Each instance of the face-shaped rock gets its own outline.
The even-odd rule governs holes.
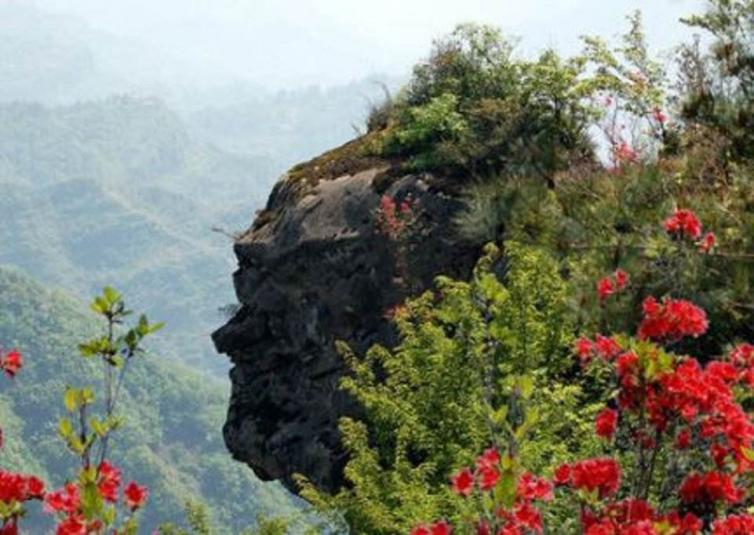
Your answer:
[[[358,404],[338,388],[339,379],[347,371],[333,344],[338,340],[345,341],[359,354],[375,343],[391,346],[396,338],[385,313],[407,293],[427,288],[436,274],[467,275],[474,261],[476,249],[455,239],[450,222],[461,205],[457,199],[430,191],[425,181],[412,174],[394,182],[385,193],[400,200],[410,194],[418,200],[416,221],[403,249],[407,274],[400,278],[396,276],[396,245],[377,229],[376,216],[381,196],[374,187],[380,168],[321,182],[304,197],[291,194],[292,185],[284,182],[277,185],[270,202],[275,217],[251,230],[234,245],[240,267],[233,278],[241,308],[235,316],[212,336],[219,352],[228,354],[235,366],[231,372],[232,392],[224,434],[227,445],[236,459],[248,463],[262,479],[279,479],[293,490],[292,474],[301,473],[323,489],[339,488],[346,457],[339,443],[338,421],[343,415],[359,416]]]

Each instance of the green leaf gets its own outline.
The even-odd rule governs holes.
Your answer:
[[[90,387],[86,387],[80,390],[80,394],[81,404],[88,405],[94,402],[95,396],[93,391]]]
[[[155,333],[161,330],[165,327],[166,323],[164,322],[159,322],[151,324],[150,324],[149,328],[149,332],[150,334]]]
[[[121,300],[121,295],[115,290],[111,286],[106,286],[103,290],[103,294],[109,305],[114,305]]]
[[[65,392],[64,397],[64,404],[66,408],[69,412],[74,412],[78,409],[79,405],[79,391],[74,388],[68,387]]]
[[[67,440],[75,433],[74,428],[72,422],[66,418],[62,418],[59,423],[58,427],[58,431],[61,437]]]
[[[96,435],[100,437],[104,437],[108,433],[109,429],[106,423],[100,421],[96,418],[92,418],[90,422],[92,429],[96,434]]]
[[[519,385],[521,396],[525,399],[529,399],[534,391],[534,379],[530,376],[526,375],[519,378]]]

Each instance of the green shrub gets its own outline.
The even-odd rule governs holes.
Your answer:
[[[302,479],[303,496],[325,511],[338,511],[354,533],[381,534],[407,532],[418,520],[440,514],[462,516],[446,485],[447,474],[473,459],[477,453],[492,444],[501,428],[529,427],[532,440],[522,447],[528,464],[546,472],[570,453],[590,451],[595,442],[587,439],[592,411],[579,386],[562,382],[567,366],[572,327],[567,316],[567,289],[555,261],[543,251],[507,242],[504,263],[493,246],[481,260],[470,283],[439,278],[436,289],[408,302],[397,318],[402,343],[393,351],[376,346],[362,359],[341,348],[354,373],[343,380],[343,387],[363,404],[366,414],[365,420],[343,419],[341,427],[345,446],[351,457],[344,471],[348,485],[333,497],[323,494]],[[518,421],[520,414],[507,408],[523,389],[539,413],[539,420]],[[502,283],[494,272],[503,270]],[[564,407],[570,411],[566,418],[561,413]]]
[[[392,122],[382,121],[388,126],[384,148],[386,154],[409,155],[411,167],[420,170],[431,170],[464,178],[487,177],[503,171],[509,174],[530,174],[550,180],[554,172],[565,167],[574,158],[590,158],[592,150],[586,134],[586,127],[591,111],[583,105],[580,86],[575,82],[582,73],[584,63],[581,59],[564,61],[551,51],[546,51],[534,62],[512,59],[512,45],[496,29],[486,26],[462,25],[448,36],[436,42],[428,61],[417,66],[412,80],[402,98],[395,103]]]

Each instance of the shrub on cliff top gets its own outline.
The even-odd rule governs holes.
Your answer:
[[[428,169],[459,176],[486,177],[505,168],[512,172],[527,172],[548,178],[575,158],[589,158],[591,147],[586,135],[589,111],[583,104],[579,86],[576,82],[584,66],[582,60],[564,61],[550,50],[532,62],[513,59],[511,43],[492,27],[466,24],[457,27],[455,31],[436,42],[428,60],[415,68],[413,78],[400,101],[396,102],[383,144],[384,153],[410,156],[413,169]]]

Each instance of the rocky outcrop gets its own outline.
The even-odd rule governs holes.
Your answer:
[[[233,280],[240,307],[236,315],[213,335],[216,347],[232,359],[232,391],[224,436],[233,457],[248,464],[262,479],[278,479],[293,489],[292,474],[301,473],[323,488],[336,489],[341,483],[345,456],[339,444],[338,419],[345,415],[359,415],[359,406],[337,386],[346,369],[333,344],[341,339],[361,353],[374,343],[393,344],[395,336],[385,312],[403,298],[406,287],[416,291],[429,287],[437,274],[468,275],[476,255],[476,247],[456,239],[449,224],[462,202],[433,185],[432,176],[397,173],[389,162],[356,158],[348,160],[334,152],[295,169],[278,183],[271,194],[266,210],[259,214],[253,227],[238,239],[234,249],[239,263]],[[376,213],[383,193],[400,201],[410,194],[419,202],[417,226],[421,238],[409,240],[408,281],[396,277],[395,245],[377,230]]]

